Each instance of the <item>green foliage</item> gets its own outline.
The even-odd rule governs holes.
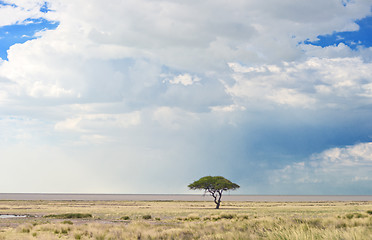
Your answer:
[[[130,217],[128,216],[124,216],[119,219],[123,220],[130,220]]]
[[[221,213],[221,218],[224,219],[232,219],[236,216],[235,215],[227,213],[223,213],[222,215]]]
[[[23,233],[30,233],[30,229],[28,228],[24,228],[20,231]]]
[[[142,217],[143,219],[148,220],[152,218],[152,216],[148,214],[147,215],[143,215]]]
[[[214,201],[216,204],[216,209],[219,209],[220,204],[223,191],[230,190],[234,190],[239,188],[240,186],[221,176],[205,176],[194,182],[188,185],[188,187],[192,190],[204,190],[205,192],[209,192],[214,199]]]
[[[363,218],[367,217],[367,216],[360,213],[349,213],[348,215],[347,213],[345,217],[349,219],[356,218]]]
[[[62,222],[64,224],[73,225],[73,222],[69,220],[66,220]]]
[[[367,214],[372,215],[372,210],[368,210],[367,213]]]
[[[74,238],[77,240],[83,239],[82,238],[82,234],[78,233],[76,233],[75,235],[74,233]]]
[[[46,218],[55,218],[64,219],[85,218],[92,218],[92,214],[75,213],[68,213],[64,214],[54,214],[43,216]]]
[[[217,190],[215,191],[222,190],[234,190],[239,188],[240,186],[221,176],[205,176],[194,182],[188,185],[188,186],[191,190],[195,190],[199,189],[204,190]]]

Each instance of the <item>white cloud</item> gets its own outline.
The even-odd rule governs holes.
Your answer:
[[[308,108],[322,108],[326,107],[351,108],[355,108],[366,104],[371,103],[370,87],[372,82],[372,64],[364,61],[357,57],[353,58],[315,58],[310,58],[303,62],[284,62],[279,65],[263,65],[256,67],[245,67],[236,63],[231,63],[230,66],[235,73],[234,77],[235,82],[232,86],[226,85],[226,91],[244,106],[248,106],[253,101],[257,102],[262,101],[270,101],[282,105],[286,105],[291,107]]]
[[[185,86],[191,85],[195,83],[195,82],[199,82],[200,80],[201,79],[196,76],[192,76],[189,74],[182,74],[184,75],[179,75],[174,77],[173,79],[169,81],[172,84],[181,84]]]
[[[9,163],[7,169],[21,164],[25,155],[30,154],[42,173],[52,169],[50,174],[40,174],[45,177],[52,177],[56,169],[66,161],[61,172],[71,167],[77,170],[76,180],[88,179],[98,186],[95,191],[136,191],[140,185],[142,192],[157,192],[151,187],[163,185],[165,189],[183,189],[191,174],[204,174],[207,166],[216,166],[211,172],[241,171],[244,175],[251,171],[247,166],[261,164],[254,158],[247,158],[247,152],[268,158],[273,155],[254,151],[256,146],[281,137],[285,134],[272,136],[263,130],[276,120],[288,121],[282,125],[298,124],[305,128],[309,126],[297,120],[312,116],[313,110],[336,108],[342,112],[341,116],[350,115],[350,109],[362,108],[371,103],[372,49],[353,50],[342,44],[326,48],[298,44],[307,39],[314,39],[319,35],[347,29],[357,29],[354,21],[370,14],[370,0],[354,1],[344,7],[340,1],[267,1],[213,0],[199,1],[95,0],[49,0],[49,7],[56,11],[41,14],[39,10],[44,1],[14,1],[19,7],[0,7],[0,26],[23,22],[28,18],[46,18],[60,23],[56,30],[37,32],[38,39],[11,46],[8,52],[8,61],[0,61],[0,121],[2,150],[6,150],[1,160]],[[292,120],[280,111],[289,109],[302,110],[307,114]],[[289,179],[292,170],[307,171],[309,162],[289,166]],[[33,165],[28,162],[22,172],[25,179],[32,174],[25,171]],[[42,182],[32,178],[44,191],[53,191],[53,186],[43,188]],[[55,151],[59,156],[55,163],[49,165],[47,158],[52,158]],[[230,164],[232,153],[244,163]],[[305,121],[315,125],[322,120],[309,118]],[[86,167],[90,168],[79,179],[78,172]],[[70,182],[55,191],[62,191],[70,186]],[[362,174],[353,181],[362,181],[366,176]],[[175,185],[163,184],[173,178]],[[309,170],[309,178],[303,177],[302,182],[311,181]],[[0,174],[0,182],[5,182],[7,178]],[[273,143],[273,149],[281,148],[278,143]],[[85,189],[83,182],[75,189]],[[52,183],[58,187],[61,183],[56,180]],[[285,146],[290,153],[292,146]],[[195,169],[196,163],[203,168]],[[34,149],[34,144],[42,147]]]
[[[371,141],[366,143],[361,143],[341,148],[332,148],[311,156],[309,160],[305,162],[295,162],[279,170],[275,170],[271,180],[276,183],[295,185],[293,184],[299,184],[318,183],[326,185],[333,183],[336,185],[348,185],[353,182],[364,181],[370,181],[370,174],[372,171],[372,145]]]
[[[310,97],[305,94],[300,93],[297,91],[293,89],[277,89],[279,90],[274,90],[272,94],[267,96],[268,99],[279,104],[292,106],[293,107],[306,107],[304,108],[310,107],[315,104],[316,100],[311,97]]]
[[[27,1],[21,0],[22,1],[16,0],[5,0],[4,3],[10,4],[14,4],[17,6],[11,5],[0,5],[0,27],[3,26],[15,24],[26,24],[30,22],[29,18],[30,19],[44,18],[48,18],[53,14],[49,14],[40,12],[40,8],[44,5],[45,0],[25,0]]]
[[[101,131],[105,129],[116,128],[126,128],[139,125],[141,122],[141,116],[139,112],[135,111],[136,112],[121,114],[84,114],[73,118],[69,118],[61,122],[56,123],[55,129],[59,131],[65,131],[70,130],[68,131],[87,132],[92,132]],[[95,136],[100,136],[98,135],[92,135]]]
[[[223,106],[212,106],[211,109],[213,112],[233,112],[238,110],[243,111],[247,108],[240,106],[239,106],[235,104],[231,104],[233,105]]]

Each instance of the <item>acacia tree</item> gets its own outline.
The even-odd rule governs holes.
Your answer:
[[[214,201],[216,204],[216,209],[219,209],[221,201],[221,199],[223,191],[230,190],[234,190],[239,188],[240,186],[221,176],[205,176],[194,182],[188,185],[188,187],[192,190],[204,190],[206,194],[207,192],[211,194],[211,195],[214,199]]]

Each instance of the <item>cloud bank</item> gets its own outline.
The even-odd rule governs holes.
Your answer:
[[[119,193],[184,193],[188,183],[204,175],[223,175],[242,185],[240,193],[262,194],[267,193],[304,193],[310,182],[298,180],[296,171],[303,172],[311,179],[316,179],[328,186],[336,186],[335,194],[355,193],[358,185],[358,194],[372,194],[368,184],[372,181],[366,173],[367,160],[350,168],[342,167],[349,157],[354,164],[359,155],[367,158],[371,140],[372,66],[372,48],[360,45],[356,50],[341,43],[324,47],[305,44],[306,40],[315,41],[318,36],[345,31],[358,31],[359,27],[356,21],[371,15],[371,1],[264,1],[186,1],[109,1],[55,0],[45,1],[30,0],[26,1],[4,1],[0,8],[0,26],[23,24],[29,19],[41,18],[60,23],[56,29],[44,29],[36,33],[38,38],[11,46],[7,52],[7,60],[0,60],[0,159],[4,173],[0,177],[0,192],[86,192]],[[316,181],[308,193],[328,193]],[[342,156],[333,161],[323,159],[337,149],[342,152]],[[330,165],[335,172],[323,179],[321,172]],[[334,184],[340,178],[343,184]],[[49,11],[42,11],[44,5]]]

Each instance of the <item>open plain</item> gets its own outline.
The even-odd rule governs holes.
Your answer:
[[[34,200],[0,200],[0,215],[5,217],[0,219],[0,239],[145,239],[372,239],[372,201],[335,201],[313,202],[249,202],[223,201],[220,209],[216,211],[213,201],[76,201],[66,200],[62,201]]]

